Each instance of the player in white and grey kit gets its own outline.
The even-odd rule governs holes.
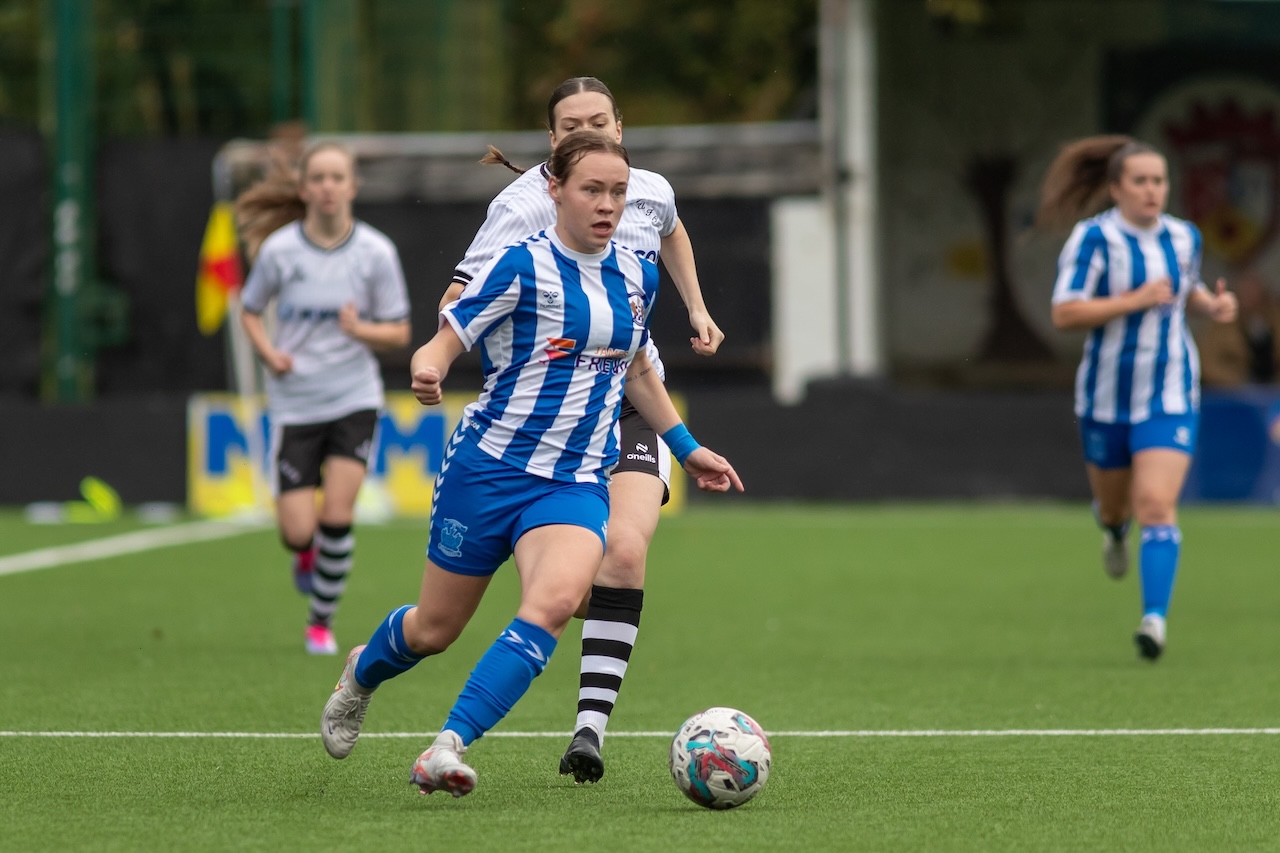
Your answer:
[[[668,494],[671,455],[656,433],[625,400],[620,426],[620,457],[609,486],[611,502],[607,548],[586,607],[577,614],[584,617],[578,710],[574,738],[560,762],[560,774],[573,774],[577,782],[598,781],[605,771],[599,750],[636,639],[642,606],[646,554]],[[644,259],[654,262],[660,257],[686,305],[693,330],[692,347],[698,354],[713,355],[724,336],[705,310],[689,237],[677,215],[674,193],[668,181],[660,174],[632,167],[626,203],[614,240]],[[503,248],[551,226],[556,218],[545,163],[526,171],[490,203],[487,218],[458,267],[440,306],[452,302],[484,265]],[[608,86],[593,77],[566,79],[550,96],[547,116],[551,147],[576,130],[594,129],[620,142],[622,137],[621,115]],[[657,350],[651,340],[645,351],[662,378],[666,379]],[[501,163],[518,172],[495,148],[483,162]]]
[[[1235,322],[1237,303],[1221,278],[1212,292],[1200,281],[1201,234],[1194,224],[1163,213],[1168,196],[1167,163],[1154,147],[1121,135],[1084,138],[1065,147],[1048,170],[1042,191],[1041,222],[1064,223],[1088,212],[1093,200],[1108,196],[1115,206],[1076,223],[1061,253],[1053,296],[1052,320],[1057,328],[1089,330],[1077,376],[1075,405],[1097,520],[1104,531],[1104,568],[1117,580],[1128,571],[1128,553],[1125,540],[1132,514],[1140,527],[1140,566],[1143,616],[1134,638],[1141,656],[1155,661],[1166,647],[1166,618],[1179,561],[1181,533],[1177,525],[1177,502],[1194,452],[1198,430],[1199,360],[1185,318],[1193,310],[1221,323]]]
[[[365,472],[384,395],[379,366],[373,350],[407,346],[410,334],[407,291],[396,248],[384,234],[352,217],[352,203],[356,190],[353,157],[342,148],[323,143],[303,155],[298,195],[304,205],[304,218],[281,227],[263,240],[243,293],[242,325],[269,374],[267,379],[278,523],[282,541],[294,554],[295,583],[311,597],[305,647],[312,654],[337,654],[331,622],[353,561],[354,541],[352,530],[355,503]],[[268,334],[260,315],[275,301],[277,325],[274,340]],[[252,189],[242,199],[242,209],[255,203]],[[323,485],[323,503],[317,512],[315,491]],[[272,192],[268,186],[256,196],[261,201]]]

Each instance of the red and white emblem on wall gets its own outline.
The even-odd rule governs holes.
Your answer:
[[[1139,137],[1160,147],[1169,160],[1172,193],[1169,206],[1172,212],[1196,223],[1204,236],[1205,252],[1238,269],[1255,260],[1276,237],[1280,199],[1280,92],[1252,81],[1245,83],[1219,82],[1184,85],[1163,97],[1140,125]]]

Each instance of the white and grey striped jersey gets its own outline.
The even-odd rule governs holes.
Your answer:
[[[647,322],[658,291],[657,266],[613,242],[599,253],[587,254],[568,249],[550,228],[501,251],[480,270],[458,299],[441,312],[468,350],[479,344],[486,383],[479,398],[466,408],[460,429],[473,434],[483,452],[534,475],[561,481],[607,483],[607,472],[618,460],[617,426],[626,372],[635,354],[648,340]]]
[[[489,204],[487,217],[455,271],[453,281],[465,286],[497,252],[529,236],[555,225],[557,210],[548,190],[548,175],[545,162],[521,174]],[[632,167],[629,176],[626,205],[612,240],[643,259],[656,263],[660,255],[661,239],[674,232],[678,218],[674,192],[669,182],[659,173]],[[656,347],[650,339],[646,351],[659,376],[665,380],[665,370]]]
[[[1052,303],[1122,295],[1153,279],[1169,277],[1176,302],[1120,316],[1088,332],[1076,381],[1075,414],[1105,423],[1138,424],[1155,415],[1188,413],[1198,409],[1200,367],[1197,349],[1186,325],[1186,302],[1195,288],[1203,286],[1200,269],[1202,248],[1201,234],[1194,224],[1170,215],[1161,215],[1154,226],[1145,230],[1126,221],[1114,207],[1096,216],[1077,223],[1060,256]]]
[[[393,242],[377,229],[357,220],[348,238],[330,250],[319,247],[306,237],[300,220],[277,230],[264,241],[241,296],[245,311],[261,315],[273,298],[277,301],[274,346],[292,356],[293,368],[281,377],[268,376],[267,383],[270,417],[275,425],[318,423],[330,421],[359,410],[383,407],[384,391],[377,359],[368,346],[344,333],[338,325],[339,312],[347,303],[354,303],[363,321],[392,322],[409,320],[409,301],[399,257]]]

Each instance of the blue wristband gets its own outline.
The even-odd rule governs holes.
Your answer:
[[[668,430],[660,436],[667,445],[679,464],[683,466],[689,455],[700,447],[698,443],[692,436],[684,424],[680,423]]]

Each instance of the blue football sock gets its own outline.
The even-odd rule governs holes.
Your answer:
[[[386,619],[382,621],[369,640],[356,665],[355,680],[364,687],[374,688],[383,682],[409,670],[423,658],[409,650],[405,641],[403,629],[403,617],[413,605],[404,605],[391,613]]]
[[[479,660],[455,703],[443,728],[458,733],[464,745],[468,745],[498,723],[525,693],[535,677],[541,673],[557,645],[557,640],[540,627],[517,617]]]
[[[1173,525],[1143,526],[1141,531],[1140,570],[1144,615],[1154,613],[1163,617],[1167,615],[1179,559],[1181,536],[1179,528]]]

